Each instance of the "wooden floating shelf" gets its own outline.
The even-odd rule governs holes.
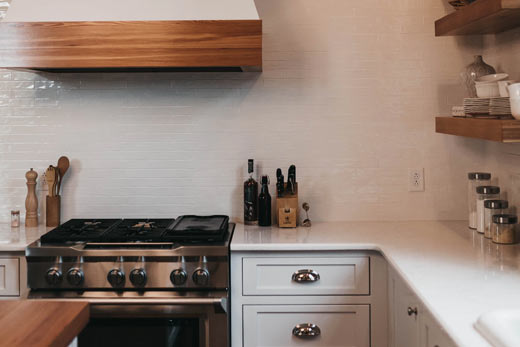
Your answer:
[[[520,143],[520,121],[516,120],[483,119],[467,118],[443,117],[436,117],[436,132],[439,133],[466,137],[486,140],[507,143]]]
[[[470,5],[464,7],[440,19],[435,22],[435,32],[436,36],[475,35],[500,33],[514,28],[520,26],[520,0],[477,0]]]

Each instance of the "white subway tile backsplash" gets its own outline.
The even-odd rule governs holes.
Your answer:
[[[432,21],[447,11],[437,0],[358,1],[330,0],[256,0],[263,23],[263,72],[59,73],[0,70],[0,221],[8,221],[10,209],[23,207],[26,191],[24,174],[32,166],[41,174],[63,154],[71,158],[71,169],[64,180],[62,218],[89,217],[173,216],[189,213],[224,213],[239,221],[242,216],[242,184],[247,176],[245,166],[248,158],[255,158],[261,174],[269,174],[273,183],[276,167],[297,166],[301,199],[310,203],[312,220],[356,220],[461,219],[465,217],[465,172],[488,163],[480,142],[435,134],[433,120],[436,115],[449,113],[452,105],[461,103],[463,92],[458,80],[460,70],[484,47],[481,39],[434,38]],[[425,167],[426,192],[412,194],[407,191],[408,167]]]

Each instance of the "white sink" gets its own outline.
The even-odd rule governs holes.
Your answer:
[[[475,325],[476,329],[495,347],[516,347],[520,346],[520,309],[503,309],[501,310],[491,311],[480,316]]]

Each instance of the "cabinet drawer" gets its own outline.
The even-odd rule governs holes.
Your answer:
[[[354,295],[369,295],[369,257],[311,258],[290,258],[243,258],[243,295]],[[300,283],[292,278],[295,273],[303,274],[303,279]],[[314,271],[305,282],[305,272]]]
[[[19,296],[20,292],[19,283],[19,258],[0,258],[0,296]]]
[[[243,305],[243,315],[244,347],[287,347],[294,346],[327,347],[345,346],[366,347],[370,346],[370,324],[369,320],[370,310],[369,305],[278,305],[274,306],[264,305]],[[319,336],[295,336],[293,332],[296,326],[304,324],[314,324],[320,331]]]

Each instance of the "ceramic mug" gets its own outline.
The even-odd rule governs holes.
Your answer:
[[[520,98],[510,98],[511,112],[514,118],[518,120],[520,120]]]
[[[509,95],[508,86],[513,84],[517,82],[513,80],[503,80],[505,81],[500,81],[498,82],[500,97],[509,97]]]
[[[520,83],[516,83],[508,86],[509,95],[511,99],[520,99]]]

